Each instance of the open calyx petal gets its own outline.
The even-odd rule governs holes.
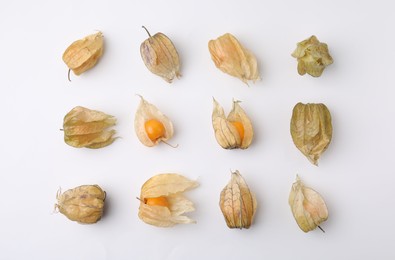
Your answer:
[[[149,147],[154,146],[161,142],[166,142],[173,136],[174,132],[173,125],[169,118],[165,115],[155,106],[147,101],[140,95],[141,100],[137,110],[135,114],[134,125],[135,131],[137,136],[141,143]]]
[[[233,101],[233,107],[231,111],[228,116],[226,116],[222,107],[214,98],[213,101],[212,123],[216,139],[218,143],[222,148],[227,149],[236,149],[234,148],[247,149],[251,145],[253,138],[254,133],[251,121],[245,112],[240,105],[240,101]]]
[[[160,227],[169,227],[179,224],[197,223],[196,222],[183,214],[194,211],[194,207],[193,203],[184,197],[183,193],[198,186],[198,183],[187,178],[179,174],[170,173],[168,174],[159,174],[152,177],[144,183],[141,189],[140,199],[139,218],[148,224]],[[162,203],[157,205],[154,203],[147,203],[148,200],[152,199],[154,200],[159,197],[166,201],[166,206]]]

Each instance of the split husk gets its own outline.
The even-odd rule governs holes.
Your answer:
[[[176,77],[178,78],[181,77],[180,70],[180,62],[178,54],[176,49],[174,45],[170,39],[164,34],[159,32],[152,36],[150,34],[147,29],[143,26],[150,37],[141,44],[140,49],[141,56],[147,68],[153,73],[161,77],[169,83]]]
[[[226,117],[223,109],[219,103],[214,99],[213,100],[214,106],[212,116],[212,123],[215,134],[216,139],[219,145],[225,149],[236,149],[234,148],[247,149],[252,142],[254,133],[251,121],[245,112],[240,105],[240,101],[233,101],[233,106],[231,111],[227,117]],[[241,129],[236,127],[234,122],[238,122]],[[240,133],[240,129],[242,132],[244,133]]]
[[[174,132],[173,125],[169,118],[160,111],[152,104],[148,102],[140,95],[141,100],[138,108],[135,114],[135,118],[134,123],[135,131],[140,142],[149,147],[154,146],[161,142],[166,142],[173,136]],[[146,123],[150,120],[154,120],[160,122],[164,128],[164,132],[161,136],[154,140],[151,140],[147,133],[146,128]]]
[[[104,201],[106,197],[106,193],[97,185],[84,185],[68,190],[63,193],[59,190],[56,197],[58,203],[54,205],[57,210],[71,220],[83,224],[91,224],[95,223],[101,219],[103,213],[104,205]]]
[[[208,46],[211,56],[217,68],[226,73],[230,75],[238,78],[247,84],[247,81],[251,80],[254,82],[260,79],[258,68],[257,61],[255,57],[251,52],[244,48],[234,36],[229,33],[227,33],[214,40],[209,40]]]
[[[69,68],[69,73],[71,69],[75,75],[79,75],[96,65],[100,57],[102,56],[104,47],[103,40],[103,35],[100,31],[98,33],[90,35],[82,39],[76,41],[71,44],[65,51],[63,55],[63,60]]]
[[[146,223],[152,225],[159,227],[170,227],[179,224],[184,224],[195,223],[197,222],[182,214],[190,212],[195,210],[193,203],[184,197],[183,193],[198,186],[198,183],[178,174],[171,173],[169,174],[159,174],[154,176],[144,183],[141,189],[139,213],[138,214],[139,218]],[[167,206],[159,205],[149,205],[146,201],[157,198],[164,198],[168,204]]]
[[[309,103],[307,104],[299,103],[294,106],[290,128],[292,138],[295,145],[314,165],[318,166],[318,160],[328,147],[332,138],[332,129],[331,116],[329,110],[325,105],[320,103],[318,104]]]
[[[289,204],[294,217],[301,230],[305,232],[308,232],[318,227],[323,231],[323,229],[319,225],[323,222],[327,220],[328,216],[328,210],[324,200],[319,193],[308,187],[304,186],[299,177],[297,175],[296,181],[293,185],[289,197]]]
[[[229,228],[249,228],[252,224],[257,207],[257,202],[254,194],[250,190],[247,184],[243,178],[237,170],[232,173],[231,179],[227,185],[222,191],[220,197],[220,207],[223,214],[226,222]]]
[[[298,43],[296,50],[292,54],[293,58],[297,58],[298,64],[297,68],[300,75],[307,73],[314,77],[318,77],[322,75],[323,72],[326,67],[333,63],[333,60],[329,53],[327,44],[319,42],[315,35],[303,41]]]
[[[116,118],[112,116],[99,111],[93,110],[79,106],[77,106],[70,111],[64,118],[63,129],[65,142],[69,145],[78,148],[85,147],[95,149],[107,146],[113,143],[115,139],[113,136],[117,133],[114,129],[108,129],[116,124]]]

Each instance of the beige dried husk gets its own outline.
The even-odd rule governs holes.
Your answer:
[[[101,219],[103,213],[104,205],[104,201],[107,194],[97,185],[84,185],[68,190],[63,193],[59,190],[56,197],[58,202],[54,207],[61,213],[71,220],[83,224],[91,224],[95,223]]]
[[[141,56],[147,68],[153,73],[161,77],[168,82],[171,83],[176,76],[177,78],[181,77],[180,70],[180,62],[178,54],[176,49],[174,45],[168,37],[164,34],[159,32],[152,36],[150,34],[147,29],[143,27],[147,32],[150,37],[141,44],[140,49]]]
[[[64,136],[64,141],[69,145],[78,148],[84,147],[96,149],[107,146],[113,143],[115,139],[113,136],[117,133],[112,129],[108,129],[116,124],[116,118],[112,116],[99,111],[93,110],[79,106],[77,106],[70,111],[64,118],[63,128]]]
[[[323,230],[319,225],[323,222],[327,220],[328,216],[328,210],[324,200],[319,193],[308,187],[305,187],[297,175],[296,181],[293,185],[289,197],[289,204],[294,217],[296,221],[299,226],[304,232],[308,232],[318,227],[323,231]]]
[[[212,123],[215,134],[216,139],[219,145],[225,149],[233,149],[237,148],[244,149],[248,148],[252,142],[254,133],[251,121],[245,112],[240,105],[240,101],[233,101],[233,106],[231,111],[227,117],[226,117],[223,109],[219,103],[214,99],[213,100],[214,106],[212,116]],[[240,135],[236,128],[231,122],[239,122],[243,125],[244,131],[244,137],[245,138],[241,139]]]
[[[209,41],[208,45],[212,60],[213,60],[217,68],[226,73],[230,75],[238,78],[247,84],[247,81],[251,80],[254,82],[260,79],[258,68],[257,61],[255,57],[251,52],[244,48],[234,36],[229,33],[227,33],[214,40]]]
[[[182,214],[190,212],[195,210],[193,203],[184,197],[183,193],[198,186],[198,183],[178,174],[170,173],[168,174],[159,174],[154,176],[145,182],[141,188],[139,213],[138,214],[139,218],[145,222],[145,223],[159,227],[170,227],[179,224],[184,224],[195,223],[197,222]],[[145,200],[151,198],[156,198],[158,197],[165,197],[169,203],[169,207],[145,204]]]
[[[317,38],[314,35],[309,38],[303,41],[298,43],[296,50],[292,54],[293,57],[297,58],[298,64],[297,68],[300,75],[304,75],[306,73],[310,74],[311,76],[318,77],[322,74],[325,68],[329,65],[333,63],[333,60],[329,53],[327,44],[319,42]]]
[[[96,64],[103,53],[103,35],[100,31],[98,33],[90,35],[82,39],[76,41],[71,44],[65,51],[63,55],[63,61],[65,62],[69,69],[73,71],[75,75],[79,75],[89,69],[96,65]]]
[[[332,126],[330,113],[327,107],[323,104],[313,104],[309,103],[307,104],[299,103],[294,106],[290,127],[290,130],[293,141],[297,148],[308,158],[311,163],[318,166],[318,160],[328,147],[332,138]]]
[[[247,184],[243,178],[237,170],[232,173],[231,179],[227,185],[222,191],[220,197],[220,201],[219,205],[224,216],[226,222],[229,228],[249,228],[252,224],[257,207],[257,202],[254,194],[250,190]]]
[[[160,111],[152,104],[148,102],[140,95],[141,100],[138,108],[135,114],[135,118],[134,123],[135,131],[140,142],[149,147],[154,146],[161,142],[166,142],[173,136],[174,132],[173,125],[169,118]],[[162,123],[165,129],[164,135],[160,138],[154,141],[149,138],[145,129],[145,122],[152,119],[154,119]]]

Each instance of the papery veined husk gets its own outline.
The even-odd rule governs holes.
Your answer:
[[[72,189],[68,190],[63,193],[59,190],[56,197],[58,202],[55,207],[59,212],[63,214],[68,218],[73,221],[84,224],[90,224],[95,223],[101,219],[104,207],[104,201],[107,194],[97,185],[83,185]]]
[[[220,207],[223,214],[226,222],[229,228],[249,228],[252,224],[257,207],[257,202],[254,193],[251,192],[247,184],[243,178],[240,174],[238,170],[232,173],[231,179],[227,185],[222,191],[220,197]]]
[[[82,39],[76,41],[71,44],[65,51],[63,55],[63,59],[67,66],[73,71],[75,75],[79,75],[89,69],[95,66],[101,56],[102,56],[104,47],[103,42],[103,35],[100,31],[99,33],[89,35]]]
[[[245,49],[233,35],[229,33],[227,33],[214,40],[209,41],[208,45],[212,60],[213,60],[217,68],[226,73],[230,75],[238,78],[247,84],[248,79],[254,82],[260,79],[258,69],[257,61],[255,57],[249,50]]]
[[[153,73],[161,77],[169,83],[176,77],[178,78],[181,77],[180,70],[180,63],[179,56],[175,47],[171,40],[163,33],[156,33],[155,35],[151,36],[147,39],[141,44],[140,49],[141,56],[147,68]]]
[[[291,55],[297,59],[298,63],[298,67],[297,67],[299,75],[304,75],[306,72],[312,76],[317,77],[321,76],[325,68],[329,65],[333,63],[333,60],[329,53],[327,44],[319,42],[317,38],[314,35],[309,38],[297,44],[297,48],[295,50]]]
[[[328,216],[328,210],[324,200],[319,193],[309,187],[305,187],[298,176],[297,177],[296,182],[292,186],[292,188],[289,197],[289,203],[292,212],[296,221],[299,226],[304,232],[308,232],[313,230],[323,222],[327,220]]]
[[[115,125],[117,121],[115,117],[99,111],[89,109],[81,106],[77,106],[70,111],[64,118],[63,126],[64,138],[65,141],[68,145],[79,148],[83,147],[92,148],[99,148],[104,147],[114,142],[115,138],[113,137],[116,133],[116,131],[109,128]]]
[[[295,145],[309,160],[313,164],[318,166],[318,160],[328,147],[332,138],[332,130],[331,115],[328,109],[325,105],[320,103],[319,104],[307,103],[309,104],[297,103],[294,108],[292,115],[290,129],[292,138]]]

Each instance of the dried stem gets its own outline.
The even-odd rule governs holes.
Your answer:
[[[165,141],[161,140],[161,142],[162,142],[169,146],[173,148],[177,148],[179,145],[180,144],[175,145],[175,146]]]
[[[151,35],[145,26],[142,26],[142,28],[146,31],[149,36],[150,38],[151,36]]]
[[[69,82],[71,82],[70,75],[71,68],[70,70],[69,68],[68,73],[68,78]]]
[[[325,233],[324,229],[322,229],[319,225],[318,228],[324,233]]]

